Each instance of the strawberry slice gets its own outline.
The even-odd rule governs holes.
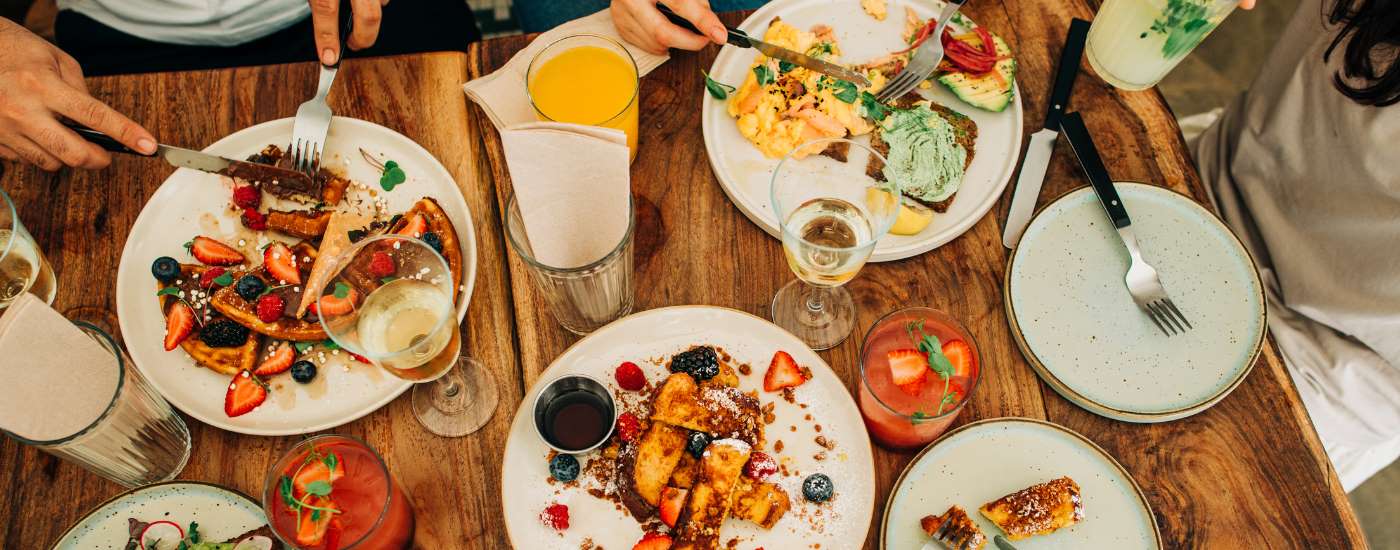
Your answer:
[[[264,268],[270,276],[284,284],[291,284],[295,285],[301,283],[301,275],[297,267],[295,256],[287,246],[281,243],[273,243],[264,250]]]
[[[345,466],[339,455],[332,453],[328,456],[336,456],[334,471],[325,463],[329,460],[317,460],[304,465],[293,480],[294,492],[299,495],[305,494],[307,485],[317,481],[333,483],[344,477],[345,473]]]
[[[948,358],[954,369],[953,377],[970,377],[974,373],[975,365],[975,360],[970,345],[961,340],[954,340],[942,344],[942,352],[944,356]]]
[[[336,514],[325,510],[303,510],[300,516],[300,520],[295,537],[297,544],[306,547],[319,546],[324,540]],[[331,499],[313,495],[304,500],[309,505],[320,508],[339,509]]]
[[[339,517],[332,519],[331,524],[324,538],[324,550],[340,550],[340,540],[344,531],[344,527]]]
[[[645,534],[641,540],[635,544],[632,550],[669,550],[674,542],[670,535],[654,532],[650,532]]]
[[[908,395],[919,396],[927,381],[927,376],[930,372],[927,355],[914,349],[906,348],[887,352],[887,358],[893,383]]]
[[[427,230],[427,223],[426,219],[423,215],[414,213],[408,219],[404,227],[397,231],[395,234],[409,236],[417,238],[422,236]]]
[[[247,260],[239,251],[223,243],[211,238],[203,236],[197,236],[190,242],[190,252],[199,262],[213,266],[229,266],[243,263]]]
[[[261,381],[251,375],[249,371],[245,370],[235,375],[226,394],[224,408],[226,415],[231,418],[240,416],[249,412],[260,405],[266,400],[268,393]]]
[[[325,294],[319,299],[316,312],[318,316],[331,318],[336,316],[348,314],[354,309],[358,299],[358,294],[353,288],[349,288],[344,298],[338,298],[332,293]]]
[[[195,322],[194,314],[189,305],[182,301],[176,301],[172,305],[167,315],[167,323],[164,347],[166,351],[172,351],[192,333]]]
[[[789,387],[795,387],[804,383],[806,379],[791,356],[786,351],[779,351],[775,354],[765,375],[763,387],[765,391],[772,392]]]
[[[253,374],[260,376],[271,376],[289,370],[295,359],[295,352],[290,345],[283,344],[278,347],[269,358],[260,363],[254,371]]]
[[[662,490],[658,507],[658,513],[661,521],[669,527],[674,528],[685,503],[688,490],[680,488],[672,487],[668,486]]]

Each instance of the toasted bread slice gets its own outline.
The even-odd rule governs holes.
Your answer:
[[[269,229],[276,230],[286,234],[306,239],[321,237],[325,232],[332,213],[331,211],[302,210],[288,211],[272,210],[267,215],[267,225]]]
[[[699,461],[688,453],[682,453],[680,460],[674,469],[668,485],[680,488],[689,489],[693,486],[698,472]]]
[[[1037,535],[1049,534],[1059,529],[1073,525],[1083,519],[1083,510],[1079,486],[1070,477],[1063,477],[1026,488],[985,504],[980,509],[981,514],[1003,531],[1009,540],[1018,540]]]
[[[426,217],[428,230],[438,235],[442,245],[441,253],[448,264],[454,279],[458,284],[454,290],[455,303],[460,303],[462,291],[463,259],[460,245],[455,228],[445,212],[433,198],[425,197],[417,202],[407,211],[399,221],[389,228],[389,233],[396,233],[405,227],[413,214],[420,214]]]
[[[710,383],[698,384],[689,374],[675,373],[669,376],[654,396],[651,420],[708,433],[720,438],[736,438],[754,446],[760,446],[763,440],[763,424],[759,400],[733,387]]]
[[[206,305],[201,305],[196,301],[191,304],[196,308],[195,314],[198,319],[195,329],[179,346],[200,366],[222,374],[231,376],[243,370],[252,370],[256,365],[260,339],[252,334],[242,346],[234,347],[215,348],[207,345],[199,337],[199,329],[208,322],[222,318]],[[181,264],[181,276],[177,285],[188,296],[199,287],[199,278],[208,268],[202,265]],[[170,308],[177,298],[169,295],[158,296],[162,314],[167,315]],[[157,289],[165,287],[157,282]]]
[[[932,538],[946,522],[948,525],[947,529],[938,539],[953,547],[971,550],[980,550],[987,544],[987,538],[970,518],[964,509],[954,504],[941,516],[926,516],[920,520],[921,528]]]
[[[970,166],[975,154],[975,147],[978,134],[978,127],[972,119],[947,107],[932,101],[925,100],[916,93],[912,92],[896,101],[895,106],[902,109],[906,109],[922,102],[952,125],[955,131],[956,143],[966,151],[964,169]],[[870,147],[886,157],[889,155],[889,145],[882,138],[882,127],[877,125],[871,135]],[[927,202],[906,194],[905,196],[939,213],[946,212],[956,195],[956,193],[943,200],[936,202]],[[868,175],[878,181],[886,181],[883,172],[884,164],[877,158],[872,158],[866,169]]]
[[[732,516],[752,522],[766,529],[771,529],[785,514],[791,506],[788,494],[780,487],[774,484],[765,482],[757,482],[742,476],[732,495]]]
[[[677,522],[677,535],[671,550],[718,550],[720,546],[720,527],[729,515],[733,500],[732,494],[739,482],[739,477],[751,451],[750,445],[738,439],[721,439],[710,443],[700,461],[699,473],[695,485],[690,489],[689,498]]]
[[[254,302],[247,301],[235,291],[234,284],[215,291],[210,299],[210,305],[221,314],[259,334],[282,340],[297,341],[320,341],[329,338],[320,323],[289,316],[294,315],[300,294],[296,292],[287,292],[284,298],[284,316],[275,322],[267,323],[258,318]],[[275,286],[261,273],[261,268],[234,274],[235,279],[250,275],[260,278],[269,288]]]
[[[661,491],[665,487],[682,455],[687,455],[685,448],[688,431],[660,422],[653,422],[638,442],[627,444],[617,457],[617,476],[616,480],[619,498],[635,518],[640,521],[652,515],[659,501]]]

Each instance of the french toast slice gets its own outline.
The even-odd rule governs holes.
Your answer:
[[[920,520],[920,527],[932,538],[946,522],[948,525],[947,530],[938,538],[954,547],[972,550],[980,550],[987,544],[987,538],[970,518],[964,509],[954,504],[941,516],[927,515]]]
[[[699,460],[688,453],[682,453],[682,456],[673,471],[668,485],[673,486],[678,488],[689,489],[693,486],[698,470]]]
[[[277,339],[297,342],[326,340],[328,336],[320,323],[293,317],[299,304],[301,294],[295,290],[284,286],[273,291],[283,293],[284,315],[275,322],[264,322],[258,317],[254,303],[245,299],[236,292],[234,284],[215,291],[209,301],[212,308],[237,323],[248,328],[254,332]],[[235,273],[235,280],[248,275],[255,276],[262,280],[269,289],[279,286],[270,282],[260,269]]]
[[[453,276],[453,280],[458,282],[454,289],[454,303],[460,303],[462,291],[463,259],[460,245],[455,228],[443,209],[433,198],[425,197],[418,201],[394,224],[389,229],[389,233],[398,233],[406,228],[414,215],[423,215],[426,221],[427,230],[436,234],[440,240],[442,247],[441,254],[446,261]]]
[[[780,487],[771,483],[755,481],[742,476],[733,492],[731,513],[733,517],[749,521],[769,530],[788,512],[791,504],[787,493]]]
[[[198,336],[203,324],[223,318],[205,304],[195,301],[189,303],[195,310],[197,321],[194,331],[180,344],[180,348],[194,360],[197,365],[225,375],[232,376],[243,370],[252,370],[256,364],[261,339],[256,335],[250,335],[243,345],[236,347],[212,347],[204,343]],[[209,267],[192,264],[182,264],[180,277],[176,285],[189,297],[199,286],[199,278]],[[159,295],[158,299],[163,315],[168,315],[169,310],[178,298],[170,295]],[[157,281],[157,289],[165,287]]]
[[[637,442],[627,442],[617,456],[617,474],[616,481],[619,498],[631,514],[640,521],[651,516],[655,511],[662,490],[666,485],[682,456],[690,456],[684,451],[688,432],[684,429],[659,422],[652,422],[649,428]]]
[[[720,438],[735,438],[754,446],[761,446],[763,439],[762,415],[759,401],[754,397],[734,387],[709,383],[697,383],[689,374],[675,373],[669,376],[654,395],[651,420],[707,433]]]
[[[718,550],[720,546],[720,528],[730,512],[733,501],[732,495],[739,482],[741,472],[750,455],[751,445],[739,439],[721,439],[710,443],[702,457],[696,482],[690,490],[688,500],[677,521],[677,529],[672,550]]]
[[[1056,479],[1020,490],[983,505],[978,511],[1005,533],[1007,538],[1014,541],[1037,535],[1048,534],[1081,521],[1084,516],[1079,486],[1069,476]]]

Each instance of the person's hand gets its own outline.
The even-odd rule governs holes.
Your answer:
[[[698,50],[711,43],[724,44],[727,37],[726,29],[711,9],[707,0],[662,0],[665,5],[689,21],[704,32],[704,36],[693,33],[669,22],[655,6],[655,0],[612,0],[610,10],[616,26],[622,38],[628,42],[652,53],[664,54],[668,48]]]
[[[340,0],[310,0],[315,41],[321,63],[325,65],[335,64],[340,58]],[[351,33],[346,43],[349,48],[356,50],[368,48],[374,44],[379,33],[383,7],[389,0],[350,0],[353,20]]]
[[[146,129],[89,95],[78,63],[72,57],[13,22],[0,18],[0,65],[0,158],[26,162],[50,171],[66,166],[96,169],[110,164],[110,155],[98,146],[83,139],[58,121],[61,116],[109,135],[128,147],[146,154],[155,153],[156,141]]]

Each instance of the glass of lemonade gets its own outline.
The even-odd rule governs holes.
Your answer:
[[[639,91],[640,79],[635,61],[627,50],[616,41],[600,35],[580,34],[565,37],[547,45],[534,56],[527,70],[526,83],[531,104],[540,120],[597,126],[622,130],[626,135],[630,160],[635,160],[638,148]]]
[[[858,402],[864,421],[873,440],[885,447],[893,449],[910,449],[922,447],[944,433],[960,412],[980,379],[980,357],[976,343],[970,334],[948,314],[931,308],[915,307],[892,312],[874,324],[867,334],[862,348],[861,365],[861,384]],[[947,363],[930,356],[934,349]]]
[[[1095,17],[1087,36],[1086,55],[1090,64],[1103,79],[1115,87],[1127,90],[1141,90],[1154,86],[1169,72],[1233,11],[1240,0],[1104,0]]]
[[[270,526],[276,536],[290,547],[311,550],[331,550],[364,549],[385,550],[410,548],[414,537],[415,517],[411,502],[389,471],[382,457],[366,443],[356,438],[342,435],[320,435],[299,442],[275,464],[266,481],[262,497],[262,504]]]
[[[338,257],[326,286],[320,289],[315,311],[328,335],[337,345],[365,359],[397,377],[417,384],[412,395],[414,412],[420,423],[431,432],[452,438],[477,431],[491,417],[496,405],[495,385],[488,372],[470,357],[460,356],[460,333],[453,296],[457,282],[444,258],[421,239],[397,235],[380,235],[363,239]]]
[[[14,298],[25,292],[31,293],[51,305],[56,295],[56,279],[51,267],[36,244],[19,219],[14,205],[4,191],[0,189],[0,311],[4,310]]]
[[[815,350],[830,349],[845,340],[854,328],[855,306],[850,293],[841,286],[854,278],[869,258],[878,240],[889,231],[899,212],[900,192],[896,183],[876,179],[885,160],[879,153],[865,145],[844,138],[809,140],[781,160],[772,176],[771,201],[779,223],[784,252],[789,265],[798,278],[778,291],[772,303],[772,321],[797,336]],[[817,153],[827,150],[844,161]]]

